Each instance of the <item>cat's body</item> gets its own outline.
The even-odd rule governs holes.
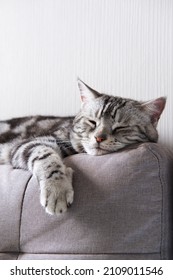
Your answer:
[[[46,212],[53,214],[58,214],[66,211],[67,207],[72,204],[74,194],[72,184],[72,169],[64,165],[62,159],[66,156],[78,153],[87,153],[91,155],[102,155],[116,151],[135,143],[146,142],[157,142],[158,134],[156,129],[157,123],[165,105],[165,98],[159,98],[153,101],[144,103],[133,100],[101,94],[92,89],[79,80],[78,83],[81,95],[82,103],[82,107],[79,113],[74,117],[59,117],[37,116],[14,119],[0,122],[0,163],[11,163],[14,168],[20,168],[30,170],[37,178],[40,185],[41,192],[40,199],[42,205],[46,208]]]

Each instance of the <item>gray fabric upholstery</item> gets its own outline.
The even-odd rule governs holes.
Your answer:
[[[73,183],[75,191],[75,200],[68,212],[58,217],[48,215],[41,206],[39,200],[39,188],[36,180],[29,172],[21,170],[14,170],[9,166],[0,166],[0,252],[0,259],[167,259],[172,258],[172,184],[171,175],[173,164],[172,156],[168,150],[159,144],[148,143],[112,154],[96,157],[83,154],[74,155],[65,159],[65,163],[75,170]]]

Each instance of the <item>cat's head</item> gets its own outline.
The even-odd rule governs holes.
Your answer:
[[[140,102],[130,99],[113,96],[99,93],[88,86],[80,80],[78,80],[78,86],[80,91],[82,104],[80,112],[77,115],[74,120],[73,127],[71,134],[71,139],[73,147],[79,152],[85,152],[91,155],[101,155],[117,151],[131,144],[143,142],[157,142],[158,138],[158,133],[156,127],[161,114],[164,109],[166,101],[166,98],[162,97],[148,102]]]

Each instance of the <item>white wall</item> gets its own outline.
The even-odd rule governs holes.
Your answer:
[[[103,92],[144,100],[152,99],[161,96],[168,96],[166,109],[159,123],[160,140],[173,148],[173,112],[172,108],[173,104],[172,90],[173,86],[173,0],[168,0],[0,0],[0,119],[31,114],[45,114],[66,115],[73,114],[78,111],[80,104],[76,83],[77,75],[93,87]]]

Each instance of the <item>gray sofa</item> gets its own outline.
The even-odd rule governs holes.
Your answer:
[[[7,259],[120,259],[172,259],[172,202],[173,198],[172,194],[173,186],[171,176],[173,169],[173,158],[170,152],[159,144],[146,143],[112,154],[96,157],[83,154],[74,155],[65,159],[66,164],[75,169],[74,178],[75,200],[68,212],[58,217],[46,214],[39,201],[39,188],[36,180],[29,172],[21,170],[13,170],[10,166],[0,165],[0,259]]]

